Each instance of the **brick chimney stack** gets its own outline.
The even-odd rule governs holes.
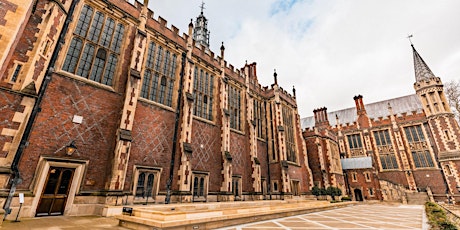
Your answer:
[[[327,113],[327,109],[328,108],[324,107],[322,108],[321,108],[313,110],[314,114],[315,122],[315,126],[329,126],[329,123]]]
[[[364,105],[363,102],[363,98],[362,100],[363,96],[361,95],[357,95],[359,96],[354,96],[353,98],[355,101],[355,103],[357,111],[357,116],[366,114],[366,110]]]

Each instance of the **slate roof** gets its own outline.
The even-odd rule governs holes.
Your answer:
[[[343,170],[354,169],[359,169],[372,168],[372,158],[370,157],[357,157],[355,158],[349,158],[341,159],[341,163],[342,167]]]
[[[415,111],[420,114],[423,110],[421,102],[416,94],[414,94],[405,96],[386,100],[368,104],[364,104],[369,118],[377,119],[380,117],[386,118],[390,116],[390,113],[388,109],[388,103],[392,107],[393,111],[396,116],[401,116],[402,113],[411,113]],[[356,107],[354,107],[336,111],[328,112],[328,119],[331,126],[337,125],[336,119],[336,115],[338,116],[340,124],[344,125],[347,123],[352,123],[356,121],[357,117]],[[301,119],[301,125],[302,129],[309,128],[313,127],[315,123],[313,115],[310,117],[306,117]]]

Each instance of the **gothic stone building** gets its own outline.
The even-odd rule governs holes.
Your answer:
[[[412,45],[415,73],[415,94],[364,105],[362,95],[354,97],[356,107],[327,113],[327,108],[314,109],[314,117],[302,118],[303,135],[306,141],[309,161],[312,172],[314,184],[319,187],[335,186],[340,188],[356,200],[404,200],[410,193],[425,192],[437,201],[445,201],[460,200],[460,179],[458,173],[460,169],[460,128],[453,115],[443,91],[443,85],[440,78],[435,76]]]
[[[309,195],[312,182],[296,104],[295,92],[291,95],[279,86],[276,79],[270,88],[259,86],[255,62],[238,69],[226,63],[224,57],[225,49],[223,44],[218,57],[209,48],[209,35],[206,19],[202,12],[182,36],[175,26],[168,27],[165,19],[157,17],[147,7],[149,1],[129,3],[123,0],[1,0],[0,6],[0,200],[3,207],[15,217],[19,206],[18,192],[26,195],[20,216],[103,214],[107,205],[141,204],[277,199]]]

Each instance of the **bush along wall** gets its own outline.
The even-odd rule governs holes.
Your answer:
[[[435,203],[431,202],[426,202],[425,205],[425,209],[429,224],[430,224],[432,230],[456,230],[458,229],[456,225],[449,221],[447,216],[445,212],[442,207],[441,207]]]

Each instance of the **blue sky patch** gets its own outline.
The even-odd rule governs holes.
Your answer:
[[[274,15],[283,12],[288,12],[297,2],[301,2],[303,0],[278,0],[271,6],[270,15]]]

